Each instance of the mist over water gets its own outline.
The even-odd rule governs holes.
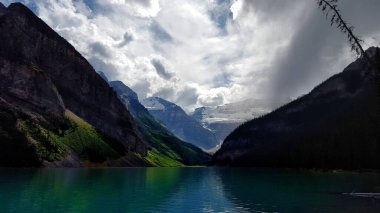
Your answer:
[[[42,170],[24,169],[0,170],[0,196],[1,212],[150,212],[291,212],[374,212],[380,208],[380,201],[375,199],[357,198],[341,194],[349,192],[380,192],[380,174],[340,174],[291,171],[281,171],[249,169],[192,168],[138,168],[136,169],[46,169]]]

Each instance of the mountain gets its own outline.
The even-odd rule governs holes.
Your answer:
[[[70,45],[65,39],[60,36],[26,7],[19,3],[13,3],[7,8],[0,6],[0,68],[0,166],[98,166],[147,166],[152,165],[143,158],[147,155],[148,146],[141,137],[131,115],[122,104],[114,90],[97,74],[87,60]]]
[[[273,100],[265,99],[248,99],[243,101],[227,104],[221,106],[213,107],[203,107],[195,109],[191,116],[196,120],[202,124],[205,128],[212,130],[218,142],[222,143],[225,138],[235,129],[240,125],[245,122],[271,112],[274,109],[291,101],[291,99],[277,99]]]
[[[213,132],[216,140],[218,142],[218,146],[214,148],[214,152],[215,151],[220,148],[220,145],[228,134],[229,134],[242,123],[245,121],[243,120],[238,120],[225,118],[224,115],[220,116],[221,114],[218,108],[205,107],[199,107],[201,108],[196,108],[194,112],[190,116],[197,121],[205,128]]]
[[[308,94],[264,116],[245,123],[229,135],[224,142],[220,150],[213,155],[212,164],[217,165],[268,167],[283,167],[337,169],[380,169],[379,114],[379,79],[373,77],[377,71],[368,65],[364,59],[360,58],[346,68],[343,72],[332,77],[315,88]],[[380,62],[380,48],[370,48],[367,52],[375,61]]]
[[[186,113],[183,109],[175,104],[161,98],[157,97],[151,97],[153,98],[144,99],[142,103],[149,111],[151,115],[155,118],[171,131],[175,135],[181,139],[192,144],[207,150],[215,148],[219,144],[215,137],[213,133],[209,130],[205,128],[197,121],[188,115]]]
[[[4,5],[4,4],[0,2],[0,16],[1,16],[5,13],[7,9]]]
[[[148,153],[147,158],[152,164],[160,166],[196,165],[206,165],[210,158],[210,156],[205,153],[200,149],[191,144],[183,142],[175,136],[167,129],[159,123],[139,101],[136,93],[122,82],[120,81],[113,81],[109,83],[115,90],[126,107],[130,111],[138,125],[140,131],[146,141],[153,147]]]
[[[129,111],[135,119],[136,118],[141,117],[146,115],[149,114],[149,113],[145,107],[139,102],[138,95],[131,89],[122,82],[120,81],[111,81],[113,82],[109,82],[110,86],[116,91],[119,96],[119,97],[125,106]]]
[[[98,73],[101,78],[108,83],[109,81],[105,74],[103,72],[99,71]]]

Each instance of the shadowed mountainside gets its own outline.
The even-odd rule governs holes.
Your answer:
[[[125,166],[150,165],[149,163],[139,159],[135,153],[142,156],[147,154],[146,144],[141,138],[138,133],[132,117],[120,101],[116,93],[108,85],[94,70],[84,57],[79,54],[69,43],[55,32],[24,5],[17,3],[13,3],[8,8],[0,7],[0,39],[2,43],[0,47],[0,144],[0,166],[41,166],[41,164],[59,166],[78,166],[89,165],[93,163],[109,165],[112,159],[115,165]]]
[[[213,165],[268,167],[324,168],[331,169],[380,169],[379,114],[379,98],[377,81],[370,75],[377,71],[369,66],[364,59],[361,58],[349,65],[343,72],[332,77],[315,88],[308,94],[262,117],[243,124],[227,137],[221,148],[213,157]],[[380,48],[370,48],[367,52],[373,59],[380,62]]]
[[[182,141],[175,136],[167,129],[158,122],[139,101],[136,93],[126,85],[120,81],[113,81],[109,83],[115,90],[126,107],[131,113],[137,123],[138,128],[144,138],[153,148],[149,151],[147,157],[148,160],[155,165],[163,166],[194,165],[204,165],[208,163],[210,156],[202,151],[201,149],[191,144]]]

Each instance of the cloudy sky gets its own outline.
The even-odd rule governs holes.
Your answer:
[[[87,58],[97,71],[103,71],[110,80],[121,80],[137,92],[141,99],[152,96],[159,96],[174,102],[189,111],[198,106],[214,106],[250,98],[271,99],[296,97],[307,92],[319,83],[334,74],[339,72],[356,57],[351,52],[344,36],[332,27],[318,8],[315,0],[32,0],[21,0],[26,4],[41,18],[71,43]],[[339,6],[345,19],[356,27],[355,31],[365,42],[364,47],[380,45],[380,0],[340,0]],[[14,1],[0,0],[7,5]]]

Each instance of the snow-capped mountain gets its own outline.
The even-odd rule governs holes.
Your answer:
[[[141,102],[149,111],[154,117],[169,129],[178,137],[185,141],[193,144],[207,150],[213,149],[219,144],[215,137],[214,133],[208,129],[203,127],[199,122],[187,114],[182,108],[177,105],[166,100],[158,97],[153,97],[144,100]]]
[[[151,97],[153,98],[148,98],[141,101],[141,102],[149,111],[153,110],[163,110],[175,108],[180,106],[175,105],[175,104],[158,97]]]
[[[192,117],[201,123],[203,127],[204,127],[213,131],[218,141],[221,142],[225,139],[225,137],[241,124],[249,120],[259,117],[268,113],[282,105],[283,105],[291,101],[290,97],[289,99],[278,99],[274,100],[262,99],[248,99],[243,101],[237,102],[215,107],[204,107],[198,108],[193,112]]]

